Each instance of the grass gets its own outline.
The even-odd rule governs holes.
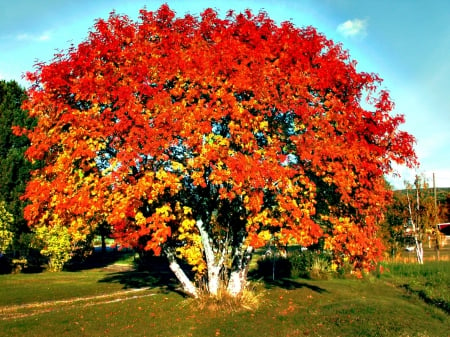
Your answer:
[[[392,279],[395,284],[418,296],[428,303],[439,307],[450,315],[450,262],[444,261],[431,261],[421,265],[417,264],[397,263],[388,263],[383,266],[388,270],[382,277],[386,279]]]
[[[113,283],[98,283],[108,274],[100,270],[89,270],[80,272],[68,272],[54,273],[46,272],[38,274],[16,274],[0,275],[0,307],[11,305],[26,304],[45,301],[50,301],[63,300],[69,298],[100,295],[122,290],[124,285]]]
[[[372,277],[364,280],[342,279],[318,280],[280,279],[267,283],[259,282],[255,283],[261,301],[258,310],[230,312],[226,310],[207,310],[177,293],[173,287],[165,287],[167,279],[155,279],[151,273],[131,271],[109,271],[103,267],[75,272],[7,275],[0,275],[0,336],[162,336],[259,336],[405,336],[449,336],[450,316],[444,311],[425,301],[416,293],[405,288],[401,284],[409,284],[413,290],[418,285],[445,285],[447,281],[449,262],[440,265],[430,266],[430,271],[415,271],[414,267],[406,267],[394,264],[387,266],[390,271],[379,278]],[[443,267],[442,272],[435,277],[435,270]]]

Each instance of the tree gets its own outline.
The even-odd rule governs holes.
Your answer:
[[[431,242],[432,238],[435,243],[434,245],[439,253],[440,239],[440,234],[436,228],[438,212],[436,201],[428,184],[425,178],[417,175],[413,184],[406,183],[408,198],[409,220],[409,229],[413,239],[414,239],[415,249],[418,263],[423,264],[423,244],[427,238],[431,249]]]
[[[72,254],[73,248],[71,244],[71,236],[67,227],[57,224],[53,224],[50,226],[40,226],[35,229],[36,238],[40,244],[37,245],[41,247],[40,251],[43,256],[48,257],[48,271],[57,272],[62,270],[66,262],[70,260]]]
[[[393,257],[400,253],[404,249],[409,237],[409,232],[406,231],[408,227],[410,216],[408,210],[408,202],[407,195],[401,191],[394,191],[393,197],[386,209],[385,219],[381,225],[381,229],[380,231],[383,235],[383,242],[391,255]]]
[[[166,4],[155,12],[141,10],[138,23],[113,13],[108,20],[98,20],[86,41],[58,55],[48,64],[41,63],[27,78],[33,83],[28,92],[29,99],[24,106],[39,123],[33,130],[15,129],[17,134],[26,133],[32,144],[27,151],[29,160],[43,160],[45,167],[34,172],[24,195],[29,202],[24,214],[30,225],[37,227],[64,224],[70,233],[88,233],[105,220],[112,226],[116,238],[123,244],[165,254],[187,294],[198,296],[196,284],[180,266],[180,259],[192,265],[198,279],[204,279],[212,296],[217,294],[223,279],[230,295],[239,295],[245,286],[248,265],[253,249],[262,246],[272,237],[284,244],[298,244],[307,247],[320,241],[334,253],[335,263],[342,264],[346,260],[357,270],[370,269],[381,255],[382,247],[376,234],[378,217],[390,194],[385,188],[383,174],[390,172],[392,162],[414,165],[413,137],[397,129],[404,117],[389,115],[393,105],[387,92],[378,89],[381,80],[377,75],[357,72],[347,52],[311,27],[300,29],[287,22],[277,25],[264,13],[229,14],[222,20],[213,9],[206,9],[198,19],[190,15],[180,18]],[[365,98],[372,108],[368,111],[360,105]]]
[[[27,113],[21,109],[22,102],[26,97],[25,90],[18,85],[15,81],[5,81],[1,80],[0,83],[0,182],[0,199],[4,201],[6,209],[14,217],[14,222],[10,228],[17,244],[21,233],[29,231],[23,216],[24,203],[20,200],[20,196],[24,193],[26,184],[30,176],[31,164],[25,159],[24,154],[29,145],[29,140],[23,136],[18,137],[13,134],[11,127],[16,126],[31,128],[35,123],[34,119],[28,117]]]

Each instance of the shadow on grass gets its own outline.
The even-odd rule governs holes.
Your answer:
[[[98,282],[117,283],[122,284],[124,289],[135,288],[157,288],[164,292],[175,292],[184,295],[180,290],[180,286],[178,281],[175,276],[169,268],[167,259],[161,257],[152,257],[146,264],[143,270],[131,270],[112,272]],[[318,293],[322,293],[327,292],[327,290],[317,286],[304,282],[287,278],[277,278],[273,280],[270,278],[258,278],[264,282],[266,289],[281,288],[291,290],[302,288],[306,288]],[[189,266],[185,266],[185,272],[189,275]],[[255,275],[253,275],[248,278],[256,280]]]
[[[141,270],[130,270],[111,272],[98,282],[111,283],[117,283],[123,285],[123,289],[138,288],[155,288],[164,293],[171,292],[175,292],[185,296],[185,295],[180,289],[179,283],[169,267],[167,260],[162,257],[152,257]]]
[[[167,275],[156,274],[150,271],[136,271],[132,270],[130,271],[114,272],[109,274],[99,281],[103,283],[117,283],[123,285],[123,289],[138,288],[159,288],[164,291],[176,291],[178,284],[174,278]]]
[[[266,279],[268,278],[264,279],[265,287],[268,289],[276,288],[280,288],[288,290],[292,290],[302,288],[306,288],[318,293],[324,293],[328,292],[326,289],[310,284],[287,278],[281,278],[273,280],[271,279]]]
[[[105,252],[95,251],[90,255],[83,259],[79,258],[73,259],[66,264],[64,268],[65,271],[73,271],[73,272],[92,269],[100,268],[104,268],[109,266],[129,255],[134,253],[132,251],[126,250],[120,250],[110,249]]]
[[[424,290],[415,290],[408,284],[404,284],[400,286],[400,287],[404,289],[409,293],[413,294],[417,296],[426,303],[430,305],[432,305],[444,311],[448,314],[450,314],[450,302],[447,301],[443,299],[438,299],[432,298],[429,296],[427,294]]]

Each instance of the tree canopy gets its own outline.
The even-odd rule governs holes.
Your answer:
[[[178,264],[180,258],[192,265],[198,277],[206,277],[211,294],[217,293],[219,274],[225,273],[229,291],[236,295],[243,289],[248,261],[253,248],[261,247],[274,237],[282,244],[321,245],[332,253],[337,265],[348,261],[356,269],[370,269],[380,256],[382,248],[376,233],[380,214],[390,195],[386,188],[383,175],[390,172],[392,162],[414,166],[413,136],[399,130],[404,116],[391,116],[393,104],[387,91],[379,90],[382,80],[378,75],[356,71],[356,65],[347,52],[311,27],[299,28],[288,22],[277,25],[264,13],[229,13],[223,19],[212,9],[205,10],[199,18],[189,15],[179,18],[165,5],[155,12],[141,10],[138,22],[114,13],[106,20],[99,19],[84,42],[56,55],[49,64],[41,63],[27,78],[32,82],[24,108],[39,122],[32,130],[16,129],[17,134],[26,133],[32,143],[26,154],[30,160],[41,160],[46,164],[34,173],[24,195],[29,202],[24,215],[32,227],[66,226],[72,235],[80,239],[105,220],[111,225],[115,236],[122,244],[166,254],[175,273],[189,294],[197,295],[195,286]]]

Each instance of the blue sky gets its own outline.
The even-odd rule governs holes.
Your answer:
[[[24,72],[32,70],[36,60],[48,62],[58,50],[64,50],[83,41],[97,18],[107,18],[112,10],[136,19],[140,8],[156,10],[162,3],[166,3],[181,16],[188,12],[197,15],[208,7],[216,8],[223,15],[229,9],[240,11],[249,8],[256,12],[263,9],[278,23],[289,20],[299,27],[311,25],[336,42],[341,42],[352,58],[358,61],[358,70],[377,73],[385,80],[382,87],[389,90],[396,105],[394,113],[405,114],[406,122],[401,128],[415,136],[417,140],[416,149],[421,165],[417,171],[398,168],[403,178],[390,180],[396,188],[403,188],[403,180],[413,181],[415,174],[425,175],[431,184],[432,172],[436,175],[437,187],[450,187],[450,0],[330,0],[224,1],[180,0],[165,1],[73,0],[18,0],[0,2],[0,79],[15,79],[24,86],[29,85],[20,77]]]

